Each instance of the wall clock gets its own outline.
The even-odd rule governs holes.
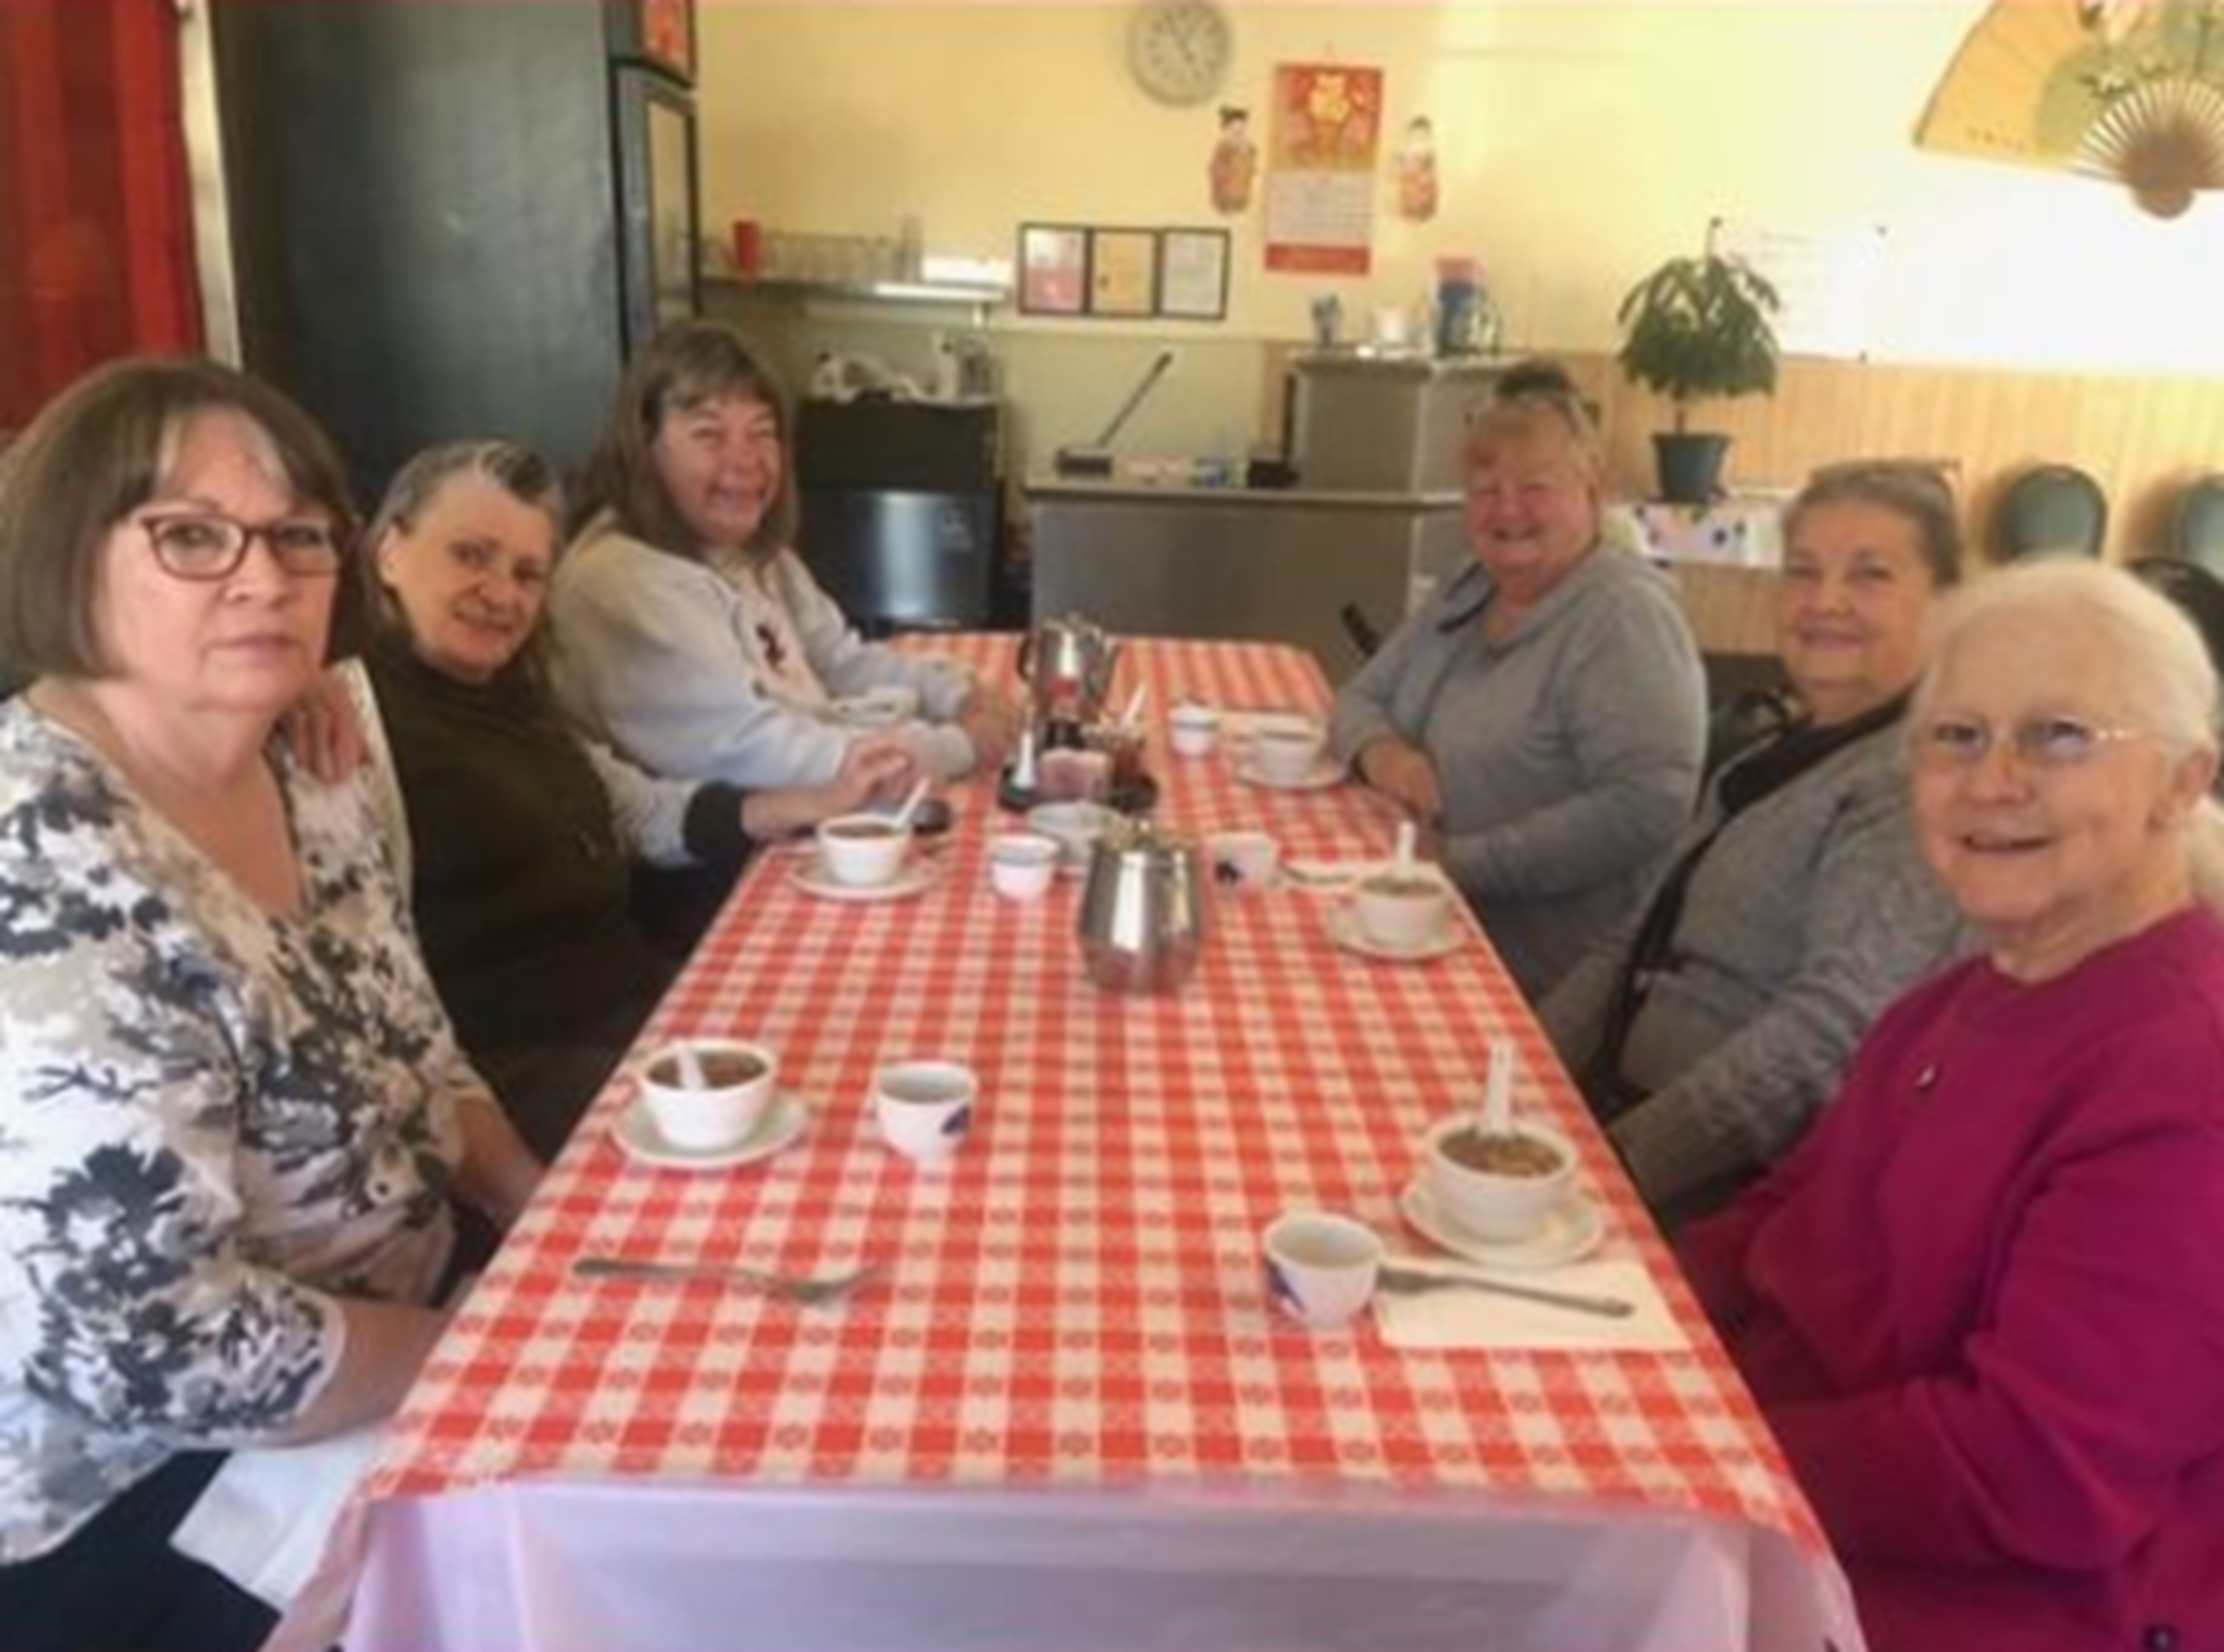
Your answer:
[[[1226,8],[1210,0],[1153,0],[1136,8],[1131,21],[1128,41],[1128,66],[1138,85],[1153,98],[1172,105],[1193,105],[1210,99],[1224,82],[1233,54],[1233,30]]]

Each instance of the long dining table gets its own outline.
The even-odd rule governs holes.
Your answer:
[[[990,892],[984,845],[1008,823],[991,782],[953,788],[957,819],[923,892],[891,901],[828,901],[805,887],[793,849],[758,861],[435,1350],[348,1515],[330,1565],[352,1581],[349,1652],[700,1649],[1364,1649],[1860,1652],[1852,1597],[1816,1521],[1661,1241],[1479,927],[1434,962],[1380,961],[1337,945],[1327,930],[1334,899],[1296,883],[1215,895],[1196,973],[1172,993],[1113,993],[1089,980],[1076,938],[1077,879],[1026,905]],[[1473,1101],[1491,1037],[1511,1037],[1522,1060],[1517,1104],[1579,1144],[1583,1190],[1604,1215],[1602,1254],[1640,1265],[1670,1316],[1670,1346],[1642,1349],[1394,1347],[1369,1318],[1324,1333],[1277,1314],[1261,1285],[1258,1234],[1286,1208],[1348,1211],[1416,1252],[1399,1213],[1425,1126]],[[1325,709],[1329,690],[1308,655],[1277,646],[1132,640],[1115,698],[1146,685],[1159,822],[1182,832],[1263,829],[1294,859],[1345,863],[1385,854],[1392,818],[1355,787],[1286,791],[1249,783],[1229,756],[1173,756],[1162,714],[1184,699],[1230,709]],[[686,1034],[745,1035],[777,1050],[782,1085],[812,1110],[799,1139],[760,1163],[712,1171],[640,1164],[613,1135],[635,1096],[639,1053]],[[913,1055],[964,1060],[982,1081],[975,1132],[945,1167],[919,1169],[880,1142],[867,1096],[876,1066]],[[579,1277],[584,1254],[875,1273],[838,1303],[801,1308],[743,1288]],[[1011,638],[937,639],[989,677],[1011,681]]]

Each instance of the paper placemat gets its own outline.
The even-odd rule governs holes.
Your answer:
[[[1573,1264],[1510,1281],[1523,1285],[1628,1301],[1636,1310],[1628,1318],[1614,1319],[1477,1289],[1448,1289],[1410,1295],[1379,1290],[1372,1304],[1382,1340],[1390,1346],[1418,1350],[1482,1349],[1485,1350],[1659,1351],[1686,1347],[1687,1340],[1640,1262],[1621,1259]],[[1400,1258],[1397,1265],[1402,1271],[1458,1273]]]

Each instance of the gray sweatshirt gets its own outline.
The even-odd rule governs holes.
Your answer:
[[[655,775],[759,788],[824,784],[835,775],[856,732],[767,691],[769,673],[746,601],[727,577],[709,565],[664,552],[625,534],[606,516],[591,523],[559,562],[549,602],[555,640],[551,676],[557,700],[576,727]],[[947,723],[971,690],[973,677],[963,667],[862,641],[792,552],[781,550],[770,565],[770,580],[816,678],[830,696],[843,697],[888,686],[909,686],[919,694],[923,720],[895,731],[927,769],[947,779],[966,772],[975,758],[964,732]]]
[[[1640,1189],[1657,1209],[1748,1176],[1785,1153],[1835,1088],[1845,1063],[1883,1006],[1960,949],[1960,920],[1922,861],[1913,831],[1899,723],[1855,741],[1730,820],[1691,875],[1673,942],[1675,967],[1659,972],[1624,1044],[1622,1076],[1647,1096],[1610,1127]],[[1564,1058],[1578,1074],[1598,1048],[1616,978],[1644,917],[1640,908],[1594,949],[1542,1005],[1539,1014]],[[1722,820],[1718,781],[1677,854]]]
[[[1605,931],[1634,908],[1656,864],[1689,819],[1701,772],[1706,725],[1704,676],[1690,631],[1666,577],[1633,555],[1598,549],[1581,561],[1502,643],[1486,641],[1478,609],[1491,587],[1482,568],[1471,564],[1445,583],[1338,692],[1331,728],[1333,750],[1348,763],[1376,736],[1392,732],[1421,747],[1435,763],[1445,798],[1446,862],[1524,993],[1534,1001]]]

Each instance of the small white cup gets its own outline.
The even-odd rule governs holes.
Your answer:
[[[1310,779],[1326,747],[1326,731],[1318,722],[1300,719],[1258,728],[1250,743],[1251,760],[1259,777],[1273,785],[1295,786]]]
[[[1429,944],[1440,936],[1450,910],[1450,892],[1437,873],[1429,867],[1418,866],[1407,871],[1382,870],[1362,880],[1353,892],[1351,911],[1362,936],[1377,946],[1409,951]]]
[[[1332,1329],[1346,1324],[1365,1308],[1374,1292],[1385,1249],[1381,1238],[1365,1224],[1349,1217],[1319,1211],[1285,1214],[1268,1226],[1262,1236],[1263,1269],[1267,1295],[1278,1309],[1314,1328]]]
[[[1221,713],[1212,706],[1185,702],[1174,707],[1168,716],[1169,736],[1173,751],[1180,756],[1195,758],[1210,755],[1217,747],[1221,728]]]
[[[671,1145],[687,1150],[713,1151],[734,1145],[746,1138],[757,1126],[774,1094],[777,1067],[775,1054],[763,1045],[740,1040],[693,1037],[662,1046],[651,1056],[641,1072],[641,1092],[657,1131]],[[692,1053],[704,1083],[700,1088],[690,1086],[679,1055],[682,1045]]]
[[[1255,891],[1273,886],[1279,864],[1279,848],[1275,839],[1267,833],[1252,830],[1216,832],[1209,836],[1205,844],[1215,886],[1242,891]]]
[[[970,1067],[940,1058],[895,1062],[881,1068],[875,1076],[873,1100],[875,1118],[883,1138],[891,1148],[921,1165],[940,1163],[952,1157],[969,1133],[978,1097],[978,1081]]]
[[[911,833],[886,817],[868,813],[834,816],[817,827],[816,839],[823,863],[831,879],[842,885],[858,887],[881,886],[894,880],[901,870],[911,848]]]
[[[1062,850],[1058,840],[1042,833],[1029,831],[1001,834],[992,839],[988,848],[988,862],[992,886],[999,896],[1015,901],[1033,901],[1046,894],[1053,883]]]

